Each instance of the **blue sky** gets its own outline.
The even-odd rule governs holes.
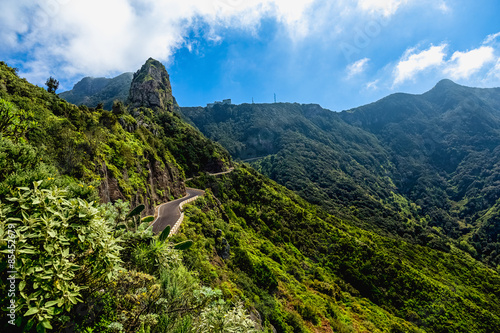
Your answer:
[[[455,0],[342,0],[335,1],[295,0],[185,0],[181,2],[172,0],[2,0],[0,15],[0,59],[19,69],[20,75],[41,86],[51,74],[61,82],[60,92],[69,89],[84,76],[111,77],[127,71],[136,71],[149,56],[165,63],[170,75],[174,94],[181,106],[204,105],[215,100],[231,98],[234,103],[257,102],[271,103],[276,92],[278,102],[317,103],[332,110],[340,111],[372,102],[394,92],[422,93],[431,88],[441,79],[447,78],[464,85],[483,87],[500,87],[500,2],[492,0],[475,1]]]

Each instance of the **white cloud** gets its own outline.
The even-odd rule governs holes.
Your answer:
[[[483,44],[489,44],[493,42],[499,37],[500,37],[500,32],[497,33],[488,35],[484,41]]]
[[[445,69],[444,68],[444,73],[448,75],[453,79],[468,78],[473,74],[477,72],[486,65],[486,64],[495,60],[494,49],[489,46],[482,46],[478,48],[467,52],[463,52],[457,51],[453,54]]]
[[[365,88],[369,90],[377,90],[378,88],[378,84],[380,80],[378,79],[375,80],[370,82],[368,82],[365,87]]]
[[[409,0],[358,0],[358,6],[362,9],[369,12],[382,13],[385,17],[390,16],[394,14],[398,9],[402,5],[406,4]]]
[[[378,35],[388,19],[404,6],[412,4],[423,5],[415,0],[339,0],[332,2],[316,0],[97,0],[2,0],[0,15],[0,57],[13,65],[21,68],[21,74],[33,83],[42,84],[50,74],[67,81],[78,79],[83,75],[108,76],[137,69],[150,56],[168,64],[176,50],[182,46],[193,52],[199,52],[198,45],[203,44],[188,38],[188,33],[197,27],[201,38],[215,44],[222,43],[226,29],[243,29],[248,32],[257,34],[262,18],[271,18],[278,21],[291,41],[304,41],[304,37],[323,38],[328,42],[341,40],[341,35],[349,35],[354,25],[359,23],[359,32],[373,39]],[[399,65],[397,80],[405,81],[417,72],[426,68],[425,59],[411,58],[409,54]],[[349,77],[358,75],[367,69],[368,57],[348,66],[347,71]],[[364,47],[355,33],[351,40],[356,51],[361,51]],[[368,22],[362,21],[367,18],[366,13],[386,16],[383,20],[375,21],[370,16]]]
[[[220,28],[245,29],[251,31],[257,27],[263,17],[273,17],[287,28],[291,36],[298,38],[307,34],[310,23],[305,15],[314,0],[297,0],[292,2],[281,0],[142,0],[2,0],[2,11],[0,11],[0,50],[0,54],[11,54],[11,63],[16,62],[16,53],[27,53],[28,60],[22,66],[24,70],[21,74],[30,80],[40,84],[40,79],[54,73],[46,72],[51,68],[58,68],[62,71],[57,75],[69,77],[80,75],[107,75],[136,69],[150,56],[167,63],[177,47],[183,46],[189,29],[198,25],[209,26],[202,31],[203,37],[216,43],[220,42],[220,38],[215,31]]]
[[[348,78],[352,78],[352,77],[362,73],[363,72],[364,72],[370,59],[368,58],[363,58],[347,66],[346,70],[347,72],[347,76]]]
[[[497,85],[500,78],[500,58],[499,58],[493,68],[491,68],[486,77],[486,80],[492,81],[496,83]]]
[[[405,53],[402,58],[396,66],[394,73],[395,77],[394,84],[402,83],[403,82],[412,79],[421,71],[444,64],[444,58],[446,54],[444,50],[447,46],[446,44],[442,44],[439,46],[432,46],[428,49],[415,54],[415,48],[408,49]]]
[[[441,1],[438,5],[438,7],[441,11],[445,13],[450,12],[451,9],[450,8],[445,1]]]

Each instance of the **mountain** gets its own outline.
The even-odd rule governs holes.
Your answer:
[[[500,195],[498,162],[500,155],[500,88],[483,89],[460,86],[449,80],[443,80],[428,92],[421,95],[398,94],[389,96],[375,103],[339,114],[342,119],[375,135],[386,148],[397,171],[392,175],[392,179],[402,194],[422,208],[421,214],[430,216],[430,225],[442,228],[449,236],[468,240],[483,257],[495,267],[500,264],[496,248],[498,240],[493,231],[500,226],[485,226],[485,218],[497,210],[497,201]],[[491,230],[485,234],[484,229]]]
[[[394,94],[374,103],[347,111],[335,113],[315,105],[303,105],[286,103],[272,104],[217,105],[212,108],[181,108],[184,117],[195,124],[206,136],[224,145],[235,159],[246,160],[261,172],[298,193],[312,203],[320,204],[331,212],[352,218],[363,228],[441,249],[449,248],[448,239],[454,240],[473,255],[495,267],[499,264],[496,213],[500,191],[498,180],[498,161],[500,149],[500,88],[483,89],[460,86],[449,80],[442,80],[430,91],[422,95]]]
[[[111,112],[100,108],[77,107],[17,76],[16,71],[0,61],[0,145],[0,292],[2,331],[11,332],[14,324],[26,332],[286,332],[495,332],[500,325],[500,275],[450,242],[446,252],[358,227],[373,225],[355,212],[359,209],[366,213],[381,208],[380,216],[391,212],[392,206],[371,198],[387,190],[404,210],[407,203],[390,181],[392,157],[375,135],[346,123],[338,115],[314,106],[282,105],[274,110],[277,115],[290,114],[290,119],[279,120],[252,144],[259,153],[287,148],[302,152],[298,162],[311,161],[305,171],[313,170],[312,157],[339,158],[332,173],[342,178],[344,194],[359,198],[345,211],[340,203],[332,205],[339,214],[309,203],[294,192],[274,182],[246,164],[234,163],[226,150],[180,118],[180,111],[169,88],[168,74],[162,64],[151,58],[133,76],[128,102],[114,104]],[[177,235],[153,235],[149,226],[155,206],[184,194],[185,184],[205,190],[205,194],[184,208],[184,221]],[[11,309],[13,286],[16,290],[15,309]],[[270,132],[282,123],[288,126],[286,130]],[[15,280],[9,277],[11,268],[18,272]],[[278,144],[268,139],[271,134],[279,138]],[[310,140],[306,136],[311,129],[317,131]],[[308,141],[307,145],[294,138],[294,134]],[[343,138],[359,142],[349,146]],[[216,176],[210,173],[225,170],[230,171]],[[16,248],[10,246],[14,237]],[[336,136],[326,134],[336,130]]]
[[[103,108],[110,110],[115,100],[119,100],[125,102],[128,98],[131,83],[133,77],[133,73],[125,73],[113,78],[98,78],[86,77],[75,84],[72,90],[66,91],[59,94],[60,97],[75,105],[85,105],[89,107],[96,107],[99,103],[103,103]]]
[[[186,195],[185,178],[201,172],[222,172],[232,166],[229,154],[220,145],[213,143],[175,114],[172,93],[160,90],[170,85],[165,67],[151,58],[134,75],[129,95],[134,96],[133,104],[115,103],[111,111],[98,107],[76,106],[18,77],[16,71],[0,61],[0,171],[0,222],[1,278],[7,282],[7,229],[15,225],[23,232],[16,241],[16,248],[10,255],[16,255],[15,268],[20,276],[17,282],[23,292],[15,295],[17,320],[8,323],[7,312],[1,311],[2,331],[10,332],[15,324],[27,332],[44,332],[49,329],[60,331],[85,331],[84,325],[98,332],[112,332],[106,325],[113,322],[127,331],[137,331],[140,327],[138,306],[129,307],[121,295],[130,300],[137,291],[136,285],[116,284],[130,279],[157,286],[165,266],[149,270],[142,266],[135,255],[140,245],[156,247],[157,258],[146,256],[155,266],[174,255],[169,243],[162,242],[147,229],[156,208],[163,203]],[[90,322],[78,316],[89,312],[78,312],[73,305],[84,302],[86,308],[99,306],[91,301],[106,296],[95,294],[94,287],[105,291],[113,300],[109,304],[115,312],[93,313],[100,319]],[[180,262],[173,260],[169,267],[178,271],[184,281],[190,281],[189,292],[201,287]],[[0,288],[4,294],[0,299],[3,308],[9,302],[6,282],[1,282]],[[45,284],[34,271],[44,273],[51,283]],[[29,202],[19,206],[16,197],[22,194]],[[151,86],[151,80],[143,80],[148,75],[158,81]],[[208,302],[211,298],[199,296],[195,299]],[[119,311],[123,324],[114,319]],[[30,299],[40,299],[38,304],[31,303]],[[153,306],[147,300],[143,306]],[[168,304],[177,304],[171,298]],[[9,263],[14,270],[14,260]]]
[[[134,107],[146,106],[150,108],[158,108],[173,112],[174,108],[174,100],[170,83],[169,76],[164,66],[156,60],[149,58],[139,71],[134,74],[131,84],[128,102]]]
[[[374,135],[347,124],[338,115],[313,104],[307,105],[284,103],[270,104],[217,105],[210,108],[181,108],[181,113],[211,139],[221,143],[235,159],[247,160],[256,168],[274,180],[297,192],[312,203],[319,204],[333,212],[352,216],[351,207],[355,208],[359,224],[380,231],[398,229],[406,219],[402,220],[398,213],[387,204],[395,200],[395,188],[387,176],[392,168],[388,154]]]

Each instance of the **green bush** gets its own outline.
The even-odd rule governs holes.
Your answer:
[[[32,114],[23,110],[18,109],[15,105],[1,98],[0,99],[0,134],[15,141],[23,137],[30,128],[36,126],[36,122],[32,121]]]
[[[7,255],[14,254],[15,262],[10,269],[17,271],[19,294],[16,304],[16,313],[20,314],[17,319],[17,324],[24,326],[27,331],[34,326],[41,331],[52,328],[51,322],[55,316],[60,316],[64,311],[68,311],[81,300],[82,290],[100,288],[112,275],[113,271],[119,264],[119,241],[113,237],[111,222],[103,218],[103,211],[93,204],[80,199],[68,198],[64,190],[57,188],[50,190],[39,188],[42,181],[33,183],[33,188],[18,188],[17,195],[7,198],[7,202],[0,202],[1,217],[0,226],[0,240],[2,261],[6,261]],[[8,245],[15,241],[15,248]]]
[[[250,333],[257,332],[254,328],[254,323],[247,314],[242,304],[238,304],[234,307],[232,307],[222,299],[213,303],[202,311],[194,326],[194,332],[205,333]]]

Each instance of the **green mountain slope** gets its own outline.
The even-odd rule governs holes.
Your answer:
[[[181,108],[183,115],[190,120],[208,137],[224,145],[235,158],[246,159],[258,170],[274,180],[294,191],[311,202],[322,206],[332,213],[349,218],[363,228],[389,235],[403,236],[412,241],[423,243],[442,248],[444,242],[437,231],[425,227],[418,214],[418,207],[401,196],[390,178],[396,171],[385,148],[374,135],[354,126],[348,124],[340,118],[339,114],[323,109],[317,105],[280,104],[245,104],[238,106],[216,105],[212,108]]]
[[[128,98],[130,86],[133,77],[133,73],[125,73],[113,78],[100,78],[86,77],[84,78],[74,85],[73,89],[60,93],[59,96],[71,103],[77,105],[85,105],[89,107],[96,107],[99,103],[103,103],[103,108],[108,110],[112,107],[114,100],[118,100],[125,102]]]
[[[0,98],[27,112],[37,124],[26,133],[27,141],[39,150],[43,160],[57,169],[59,174],[81,179],[99,190],[99,196],[102,202],[115,201],[119,199],[130,201],[133,205],[146,204],[146,214],[152,213],[155,205],[186,194],[183,182],[185,175],[191,175],[200,171],[222,171],[229,166],[229,155],[219,146],[212,143],[191,126],[184,123],[171,110],[151,109],[147,101],[137,101],[137,107],[126,108],[123,104],[116,104],[112,111],[89,108],[85,106],[77,107],[40,88],[35,87],[20,78],[6,65],[2,63]],[[189,154],[184,154],[185,148],[178,145],[184,141],[189,147]],[[139,81],[137,91],[141,90]],[[136,76],[143,72],[139,70]],[[4,188],[2,194],[6,193]]]
[[[217,105],[212,108],[181,108],[183,115],[192,122],[206,135],[226,147],[235,158],[246,159],[261,172],[298,193],[309,201],[321,205],[330,211],[351,218],[361,227],[444,250],[448,247],[446,239],[453,239],[473,255],[496,267],[499,263],[495,218],[491,218],[500,193],[498,189],[498,158],[500,139],[500,89],[478,89],[459,86],[448,80],[443,80],[434,89],[422,95],[394,94],[375,103],[341,113],[334,113],[314,105],[285,104],[246,104],[238,106]],[[481,218],[489,212],[488,218]]]
[[[153,332],[166,332],[193,322],[200,314],[208,316],[222,306],[227,313],[232,313],[232,327],[246,327],[252,323],[241,308],[226,304],[218,291],[205,288],[180,262],[180,257],[168,242],[153,235],[148,225],[153,217],[140,218],[154,213],[155,206],[185,194],[184,177],[203,171],[223,171],[231,166],[230,154],[174,115],[171,92],[148,91],[149,83],[144,84],[143,74],[149,72],[155,77],[167,78],[157,85],[169,85],[167,73],[162,65],[151,58],[134,76],[134,92],[150,98],[138,99],[130,106],[115,102],[111,111],[72,105],[58,97],[19,78],[15,70],[0,61],[0,275],[1,331],[43,332],[47,331],[66,332],[114,332],[118,330],[130,332],[153,328]],[[154,96],[163,100],[170,108],[157,107],[149,103]],[[197,320],[195,324],[202,330],[211,323]],[[9,272],[16,271],[16,279],[9,285]],[[169,292],[166,280],[179,294]],[[183,308],[196,305],[196,311]],[[14,300],[16,308],[7,308]],[[14,239],[15,247],[9,246]],[[12,295],[9,288],[15,288]]]
[[[341,220],[307,203],[298,196],[246,167],[242,167],[229,174],[218,178],[213,177],[199,178],[192,181],[192,185],[211,188],[211,192],[187,210],[188,222],[184,225],[179,239],[191,238],[195,240],[195,246],[189,250],[185,261],[199,272],[201,278],[213,285],[222,285],[224,293],[231,297],[239,297],[243,294],[249,304],[261,313],[263,322],[269,321],[279,332],[448,332],[495,331],[500,323],[498,301],[500,294],[500,275],[455,247],[448,253],[377,235],[352,226],[349,220]],[[225,257],[227,250],[226,241],[230,246],[230,255]]]
[[[376,135],[386,148],[397,171],[392,177],[400,192],[422,208],[422,215],[430,215],[430,225],[442,228],[446,234],[454,238],[462,237],[472,243],[485,260],[495,266],[500,264],[498,253],[494,250],[498,245],[494,232],[495,226],[484,228],[484,219],[491,221],[491,208],[495,206],[500,195],[498,165],[500,146],[500,88],[490,89],[471,88],[460,86],[448,80],[442,80],[430,91],[422,95],[393,95],[372,104],[339,114],[343,119]]]
[[[26,331],[128,332],[494,332],[500,325],[500,275],[452,244],[447,253],[362,229],[354,225],[373,225],[373,220],[364,220],[357,209],[364,213],[381,209],[376,219],[393,212],[402,219],[408,206],[387,176],[391,170],[391,155],[383,149],[374,135],[345,124],[336,114],[328,121],[323,121],[322,110],[315,106],[297,106],[296,116],[286,121],[290,129],[280,134],[279,143],[286,147],[300,146],[301,142],[292,138],[313,129],[319,131],[307,147],[301,150],[305,155],[325,151],[338,160],[335,170],[338,177],[367,176],[366,181],[352,180],[347,183],[356,189],[359,202],[352,201],[353,211],[344,209],[341,198],[333,207],[340,214],[334,214],[310,203],[246,165],[237,165],[233,172],[211,177],[207,172],[227,170],[232,164],[229,153],[181,119],[163,65],[150,58],[133,77],[130,105],[115,103],[111,111],[74,106],[18,77],[13,69],[0,62],[0,116],[9,125],[0,128],[0,292],[2,332],[13,328],[7,323],[9,248],[10,229],[15,228],[16,246],[14,268],[19,272],[16,316],[18,326]],[[196,176],[187,184],[206,190],[206,195],[187,207],[180,233],[171,237],[152,235],[148,224],[151,219],[128,214],[129,203],[145,205],[143,213],[151,214],[155,205],[184,193],[186,176]],[[347,146],[340,136],[356,138],[357,146]],[[374,197],[388,192],[388,201],[384,203]],[[482,224],[494,223],[492,210]],[[399,202],[401,211],[391,208],[390,200]],[[362,207],[367,201],[381,205]],[[336,137],[324,134],[337,129]],[[309,123],[301,121],[304,113]]]

